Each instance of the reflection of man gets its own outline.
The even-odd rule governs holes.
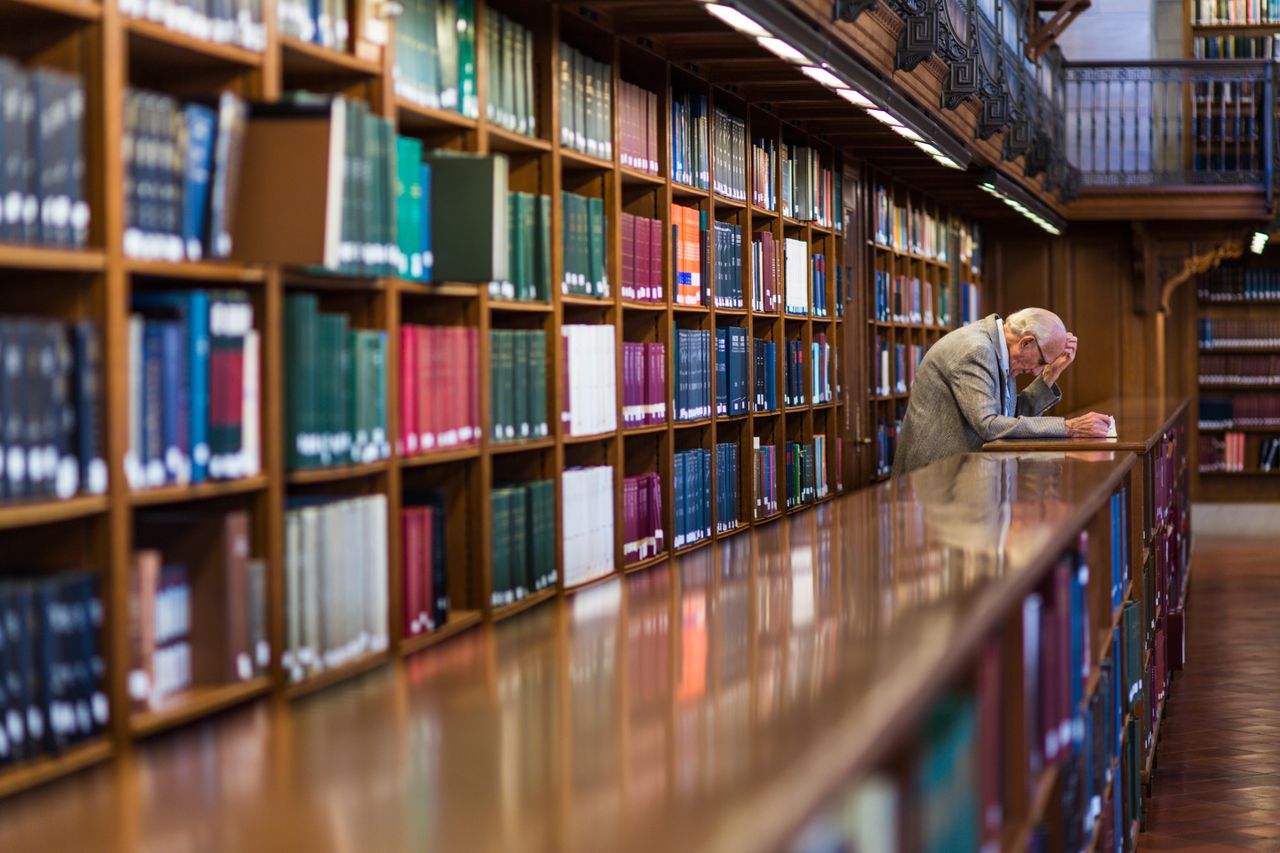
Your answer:
[[[1077,340],[1052,311],[1029,307],[1011,314],[1006,320],[994,314],[949,333],[932,346],[919,367],[897,445],[892,473],[900,475],[956,453],[979,450],[985,442],[1005,438],[1104,437],[1109,429],[1109,417],[1092,412],[1074,419],[1041,416],[1062,397],[1055,383],[1075,358]],[[1016,390],[1015,376],[1036,373],[1041,374],[1020,393]]]

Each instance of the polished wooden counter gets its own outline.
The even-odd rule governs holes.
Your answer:
[[[1149,451],[1162,434],[1168,430],[1189,404],[1189,398],[1165,398],[1152,396],[1111,398],[1083,408],[1066,416],[1070,418],[1090,412],[1095,412],[1115,417],[1117,438],[1065,438],[1004,439],[984,444],[983,451],[1098,449],[1126,450],[1141,453]]]
[[[117,761],[0,803],[0,849],[8,853],[57,850],[252,851],[735,851],[774,850],[828,796],[890,756],[934,696],[970,664],[981,641],[1015,609],[1132,468],[1135,456],[1123,452],[964,454],[654,567],[597,585],[505,622],[471,632],[407,660],[297,703],[266,702],[149,740]]]

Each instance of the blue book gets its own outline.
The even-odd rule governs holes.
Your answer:
[[[684,472],[685,468],[685,453],[677,452],[674,456],[673,476],[675,493],[674,519],[675,533],[675,540],[674,547],[679,548],[685,544],[686,534],[686,507],[685,494],[686,488]]]
[[[141,409],[142,413],[140,434],[141,444],[140,462],[144,473],[143,480],[147,486],[153,487],[164,484],[163,375],[163,321],[145,320],[143,332],[143,356],[141,368],[142,380]]]
[[[167,482],[181,482],[185,479],[181,430],[181,417],[182,387],[185,383],[182,374],[184,343],[183,326],[177,322],[166,322],[161,325],[162,361],[161,365],[163,410],[162,421],[165,477]]]
[[[201,260],[204,256],[204,236],[207,232],[207,218],[209,207],[214,135],[217,123],[217,116],[214,110],[201,104],[188,103],[184,111],[188,142],[186,169],[183,181],[183,202],[181,235],[186,256],[190,260]]]
[[[210,349],[209,306],[207,290],[188,291],[155,293],[147,292],[135,295],[132,300],[135,307],[144,311],[160,308],[173,311],[178,320],[185,325],[186,350],[184,358],[186,374],[187,448],[191,467],[190,482],[200,482],[207,479],[210,454],[209,435]]]

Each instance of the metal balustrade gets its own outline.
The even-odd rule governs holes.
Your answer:
[[[1232,60],[1155,60],[1151,61],[1068,63],[1064,65],[1065,91],[1065,144],[1068,160],[1080,170],[1084,187],[1123,187],[1187,185],[1257,185],[1271,195],[1274,154],[1274,65],[1268,62]]]

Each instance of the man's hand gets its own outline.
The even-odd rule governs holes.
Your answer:
[[[1110,427],[1110,417],[1093,411],[1079,417],[1069,419],[1065,421],[1069,437],[1077,438],[1106,437]]]
[[[1055,385],[1060,376],[1074,360],[1076,352],[1078,339],[1074,334],[1066,332],[1066,342],[1063,352],[1043,369],[1042,378],[1046,385]]]

